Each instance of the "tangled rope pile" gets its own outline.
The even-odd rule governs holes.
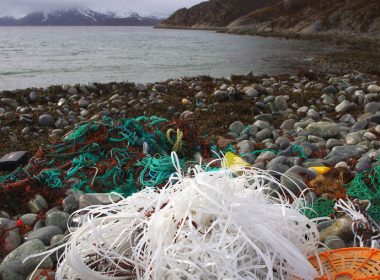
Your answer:
[[[52,189],[71,188],[88,192],[116,192],[127,196],[137,191],[143,186],[159,186],[165,182],[175,170],[170,159],[171,150],[181,151],[185,141],[183,133],[179,128],[177,132],[177,137],[168,138],[166,134],[168,123],[166,119],[155,117],[143,117],[116,120],[104,117],[100,120],[83,123],[64,137],[62,141],[53,145],[41,148],[25,168],[17,170],[9,175],[0,177],[0,191],[10,190],[14,187],[26,187],[31,186],[32,191],[37,184]]]
[[[76,213],[84,223],[73,232],[58,263],[56,279],[208,279],[289,279],[294,276],[304,279],[314,279],[316,272],[306,258],[315,255],[319,236],[316,225],[299,212],[298,205],[281,198],[274,198],[267,194],[265,184],[269,181],[275,182],[283,192],[288,192],[277,180],[264,171],[248,168],[242,168],[240,176],[235,176],[230,170],[222,169],[218,171],[206,172],[198,166],[191,170],[192,176],[181,176],[180,165],[174,153],[177,171],[171,178],[166,186],[159,191],[147,188],[119,202],[106,206],[90,207]]]

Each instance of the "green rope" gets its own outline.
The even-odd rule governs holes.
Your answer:
[[[86,133],[88,129],[90,124],[88,123],[85,124],[80,126],[76,128],[68,135],[63,139],[65,140],[76,140],[82,137]]]
[[[37,176],[34,177],[41,183],[53,189],[62,187],[63,183],[62,184],[61,173],[63,173],[59,170],[55,169],[47,169],[49,170],[44,170]]]
[[[0,183],[2,183],[6,181],[12,180],[16,180],[18,177],[18,175],[21,170],[21,168],[17,168],[17,169],[6,175],[0,176]]]
[[[307,159],[307,157],[304,150],[301,146],[298,145],[294,145],[291,150],[292,154],[300,154],[299,156],[300,158]]]
[[[176,170],[173,164],[170,156],[166,156],[162,157],[161,156],[157,157],[146,157],[136,165],[145,167],[141,172],[139,178],[140,183],[144,186],[152,187],[157,186],[161,184],[169,178]],[[185,164],[185,160],[180,160],[180,165],[182,168]]]

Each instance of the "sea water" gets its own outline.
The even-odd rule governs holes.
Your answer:
[[[228,77],[232,74],[246,74],[251,71],[255,74],[272,74],[291,73],[306,66],[317,55],[330,49],[326,44],[304,41],[224,34],[209,31],[157,29],[149,27],[51,27],[0,27],[0,90],[7,90],[31,87],[44,87],[55,84],[122,81],[139,82],[153,82],[186,76],[209,75],[216,77]]]

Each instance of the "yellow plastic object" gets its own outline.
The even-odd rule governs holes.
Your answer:
[[[313,170],[319,174],[322,175],[326,173],[331,169],[330,167],[322,166],[319,166],[315,167],[310,167],[309,169]]]
[[[380,279],[380,250],[369,248],[345,248],[324,252],[320,254],[319,253],[320,263],[316,257],[309,258],[310,263],[313,265],[321,276],[317,277],[316,280],[351,280]]]
[[[227,152],[224,157],[222,164],[222,167],[231,169],[233,171],[237,171],[242,167],[247,166],[251,165],[250,164],[240,157],[230,152]]]

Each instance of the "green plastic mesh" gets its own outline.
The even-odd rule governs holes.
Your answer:
[[[372,219],[376,221],[380,221],[380,165],[367,172],[361,173],[356,174],[355,178],[348,184],[346,185],[347,193],[349,196],[363,200],[368,200],[371,202],[371,206],[368,212]]]
[[[330,200],[323,198],[319,198],[314,201],[312,205],[305,206],[305,207],[301,209],[301,212],[306,216],[312,219],[322,217],[329,217],[332,213],[333,215],[335,202],[334,200]]]

